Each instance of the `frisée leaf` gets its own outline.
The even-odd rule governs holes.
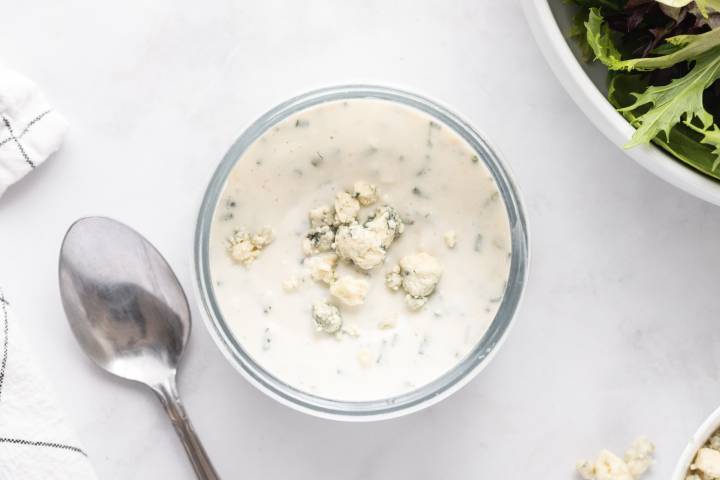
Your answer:
[[[684,61],[691,67],[684,75],[671,79],[669,83],[647,86],[644,91],[632,93],[634,101],[630,104],[617,109],[621,112],[632,112],[644,107],[634,118],[634,125],[637,129],[625,148],[648,143],[663,133],[666,141],[670,140],[670,130],[682,121],[691,126],[701,126],[700,131],[703,135],[702,143],[712,143],[718,136],[717,129],[714,125],[713,115],[706,110],[704,103],[704,94],[720,77],[720,29],[711,30],[697,35],[679,35],[666,39],[667,53],[659,56],[622,60],[620,52],[613,42],[612,34],[599,9],[591,7],[586,25],[587,31],[587,41],[597,59],[607,66],[611,71],[647,71],[672,67]]]
[[[631,147],[648,142],[661,132],[665,134],[667,138],[672,127],[683,120],[691,122],[697,118],[705,130],[711,127],[714,121],[713,117],[705,108],[703,102],[704,91],[720,78],[720,46],[706,52],[697,58],[689,73],[682,77],[674,79],[667,85],[648,87],[644,92],[633,94],[636,98],[634,103],[619,110],[630,111],[644,105],[650,104],[652,108],[638,117],[639,127],[626,147]]]
[[[670,50],[670,53],[659,56],[622,60],[619,51],[613,42],[609,28],[598,9],[592,7],[589,14],[588,20],[585,24],[587,31],[587,40],[597,59],[607,66],[610,70],[625,71],[639,70],[644,71],[670,67],[680,62],[693,60],[720,45],[720,28],[696,35],[678,35],[667,39],[666,49]]]

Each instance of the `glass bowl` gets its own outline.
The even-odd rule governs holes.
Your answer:
[[[326,88],[295,97],[277,106],[255,121],[235,142],[223,158],[209,183],[199,211],[194,243],[195,285],[206,325],[218,346],[233,366],[256,387],[276,400],[297,410],[324,418],[349,421],[365,421],[396,417],[423,409],[445,398],[463,386],[487,365],[500,346],[508,331],[519,304],[526,283],[529,256],[527,228],[524,213],[518,192],[507,170],[497,153],[479,133],[463,120],[443,107],[425,98],[395,89],[375,86],[353,85]],[[291,387],[266,371],[246,353],[226,324],[216,300],[209,269],[209,241],[212,219],[226,180],[232,168],[248,147],[266,131],[287,117],[299,111],[324,102],[358,98],[368,98],[392,101],[417,109],[435,118],[452,129],[469,143],[494,177],[506,207],[511,233],[512,255],[506,291],[498,311],[483,337],[470,353],[454,367],[432,382],[404,394],[380,400],[351,402],[327,399]]]

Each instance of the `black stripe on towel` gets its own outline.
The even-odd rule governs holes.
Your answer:
[[[50,110],[46,110],[38,115],[29,122],[28,123],[21,133],[17,136],[18,139],[22,138],[30,129],[33,125],[39,121],[44,117],[52,111]]]
[[[9,324],[7,308],[8,303],[0,289],[0,309],[2,314],[3,324],[2,328],[3,330],[3,351],[2,356],[0,359],[0,398],[1,398],[7,363],[8,351],[8,336]]]
[[[18,142],[31,128],[34,125],[51,112],[53,110],[46,110],[38,115],[29,122],[28,123],[20,134],[16,136],[12,135],[12,131],[10,128],[11,135],[7,137],[0,141],[0,147],[12,141]],[[22,147],[19,143],[18,144],[26,160],[33,168],[35,164],[28,159]],[[9,128],[9,123],[9,121],[5,119],[5,123]]]
[[[35,168],[34,162],[30,159],[25,150],[23,146],[15,135],[11,124],[7,117],[3,116],[1,117],[5,126],[8,130],[10,136],[10,140],[14,141],[23,157],[26,162],[31,168]]]
[[[19,445],[36,447],[53,448],[67,450],[75,452],[87,457],[87,454],[81,449],[77,447],[68,445],[51,442],[35,441],[26,440],[22,439],[0,437],[0,443],[6,443]]]

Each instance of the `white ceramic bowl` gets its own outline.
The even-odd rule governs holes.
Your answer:
[[[687,167],[657,147],[650,145],[627,150],[622,147],[633,134],[634,129],[613,107],[606,98],[605,80],[607,72],[602,65],[588,64],[579,60],[579,52],[576,46],[568,43],[565,33],[569,30],[571,19],[569,7],[564,0],[522,0],[525,15],[538,44],[550,66],[566,90],[595,126],[615,144],[641,165],[659,177],[673,185],[697,197],[720,206],[720,184]]]
[[[694,458],[696,453],[705,443],[713,433],[720,429],[720,408],[717,408],[699,428],[690,440],[687,445],[681,456],[673,474],[670,480],[685,480],[688,469]]]

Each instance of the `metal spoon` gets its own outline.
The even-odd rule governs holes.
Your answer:
[[[219,478],[192,427],[178,395],[175,378],[178,364],[189,337],[191,321],[187,299],[175,275],[161,254],[142,236],[130,228],[114,220],[100,217],[89,217],[77,221],[68,230],[61,249],[59,263],[59,279],[62,302],[74,335],[87,355],[100,367],[117,376],[148,385],[157,394],[173,424],[193,465],[198,478],[210,480]]]

